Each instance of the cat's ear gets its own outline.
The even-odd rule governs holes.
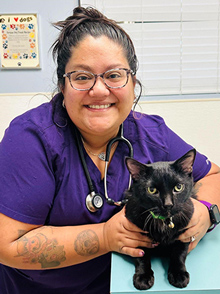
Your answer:
[[[140,176],[145,170],[146,169],[145,165],[134,159],[129,157],[126,157],[125,160],[125,162],[129,171],[131,175],[133,180],[138,180]]]
[[[191,175],[193,170],[193,166],[196,154],[196,150],[194,149],[193,149],[189,151],[179,159],[174,162],[174,165],[180,166],[183,172],[188,174]]]

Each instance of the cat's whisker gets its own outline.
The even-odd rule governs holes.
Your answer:
[[[144,225],[144,230],[145,230],[148,224],[152,218],[153,218],[151,214],[149,214],[145,220]]]
[[[152,236],[153,231],[154,233],[156,229],[157,231],[158,227],[158,220],[155,221],[152,216],[153,221],[150,223],[149,227],[149,231]],[[160,219],[159,221],[161,221]]]
[[[156,207],[152,207],[154,208],[150,208],[142,212],[140,215],[142,215],[151,211],[154,211],[158,208]]]
[[[151,217],[150,216],[149,214],[145,220],[144,225],[145,228],[147,226],[148,222],[149,222]]]

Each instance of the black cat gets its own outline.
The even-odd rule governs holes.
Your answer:
[[[196,153],[195,148],[174,162],[158,162],[150,164],[143,164],[131,158],[126,158],[126,163],[133,180],[130,190],[125,193],[128,200],[126,207],[126,217],[137,226],[147,232],[147,235],[155,242],[160,244],[154,249],[143,248],[145,255],[136,259],[136,264],[135,273],[133,279],[134,286],[138,289],[143,290],[151,288],[154,283],[154,274],[151,268],[151,252],[156,250],[164,252],[169,256],[170,260],[168,272],[168,281],[174,286],[180,288],[186,287],[189,282],[189,274],[186,270],[185,264],[189,243],[184,243],[177,240],[178,236],[183,233],[192,216],[194,210],[191,197],[196,198],[192,173],[192,169]]]

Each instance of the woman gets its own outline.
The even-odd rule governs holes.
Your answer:
[[[136,120],[131,109],[136,100],[135,93],[137,62],[133,45],[129,37],[115,22],[108,19],[94,9],[75,8],[72,16],[55,25],[61,29],[59,37],[54,45],[53,53],[57,58],[57,73],[60,92],[52,101],[28,112],[13,120],[0,144],[0,213],[0,260],[1,264],[0,279],[0,292],[13,294],[38,293],[52,294],[79,293],[109,293],[110,252],[115,251],[135,257],[144,255],[142,250],[137,248],[143,246],[152,248],[156,245],[135,226],[127,220],[121,207],[104,203],[103,207],[95,212],[88,211],[86,204],[86,197],[89,193],[88,184],[79,154],[77,143],[78,138],[96,192],[104,196],[104,185],[103,180],[105,163],[101,158],[109,140],[116,136],[122,123],[125,137],[133,144],[135,158],[143,162],[176,159],[192,148],[171,131],[160,117],[143,115],[140,119]],[[110,164],[108,169],[107,182],[109,196],[116,202],[123,200],[123,192],[127,189],[129,176],[123,160],[129,151],[123,142],[113,144],[110,154]],[[219,191],[217,185],[219,181],[219,168],[208,161],[206,157],[198,153],[195,162],[193,175],[199,189],[198,194],[199,199],[220,205]],[[191,251],[211,226],[209,214],[205,205],[196,200],[194,202],[195,212],[187,230],[180,238],[184,243],[194,239],[190,246]]]

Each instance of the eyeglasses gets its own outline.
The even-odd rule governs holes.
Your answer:
[[[134,75],[134,73],[132,70],[124,68],[115,68],[117,69],[112,69],[105,72],[101,74],[94,74],[90,72],[81,70],[69,72],[64,74],[63,77],[68,77],[71,87],[75,89],[76,90],[82,91],[86,91],[92,89],[95,84],[98,77],[102,78],[105,85],[109,88],[115,89],[124,87],[127,84],[129,75],[130,74]]]

